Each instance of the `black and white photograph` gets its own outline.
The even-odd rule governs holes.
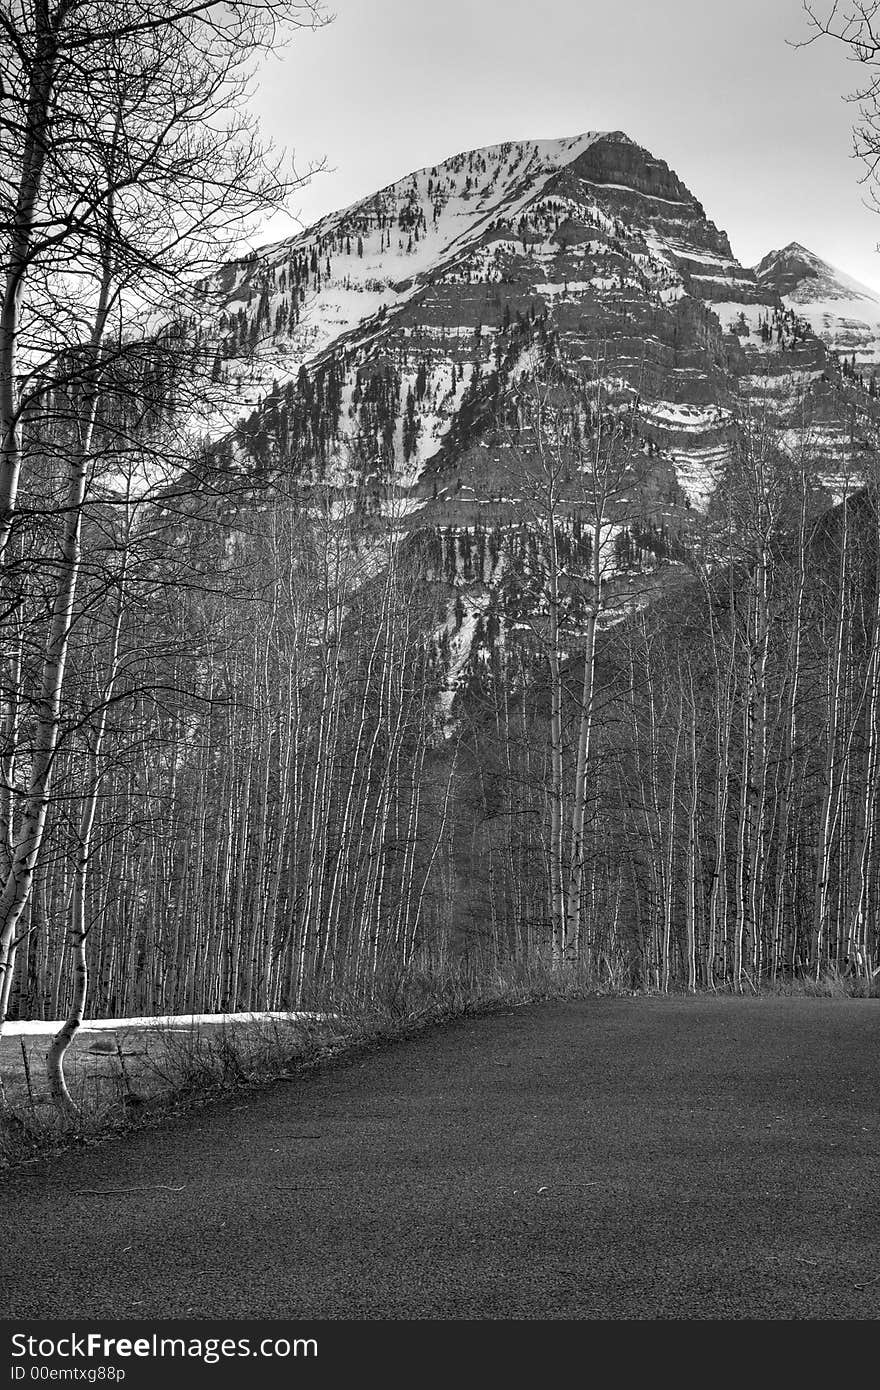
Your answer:
[[[242,1373],[254,1387],[463,1370],[468,1363],[560,1374],[606,1324],[602,1356],[631,1364],[616,1324],[865,1323],[880,1310],[880,0],[0,0],[0,1320],[3,1380],[215,1387]]]

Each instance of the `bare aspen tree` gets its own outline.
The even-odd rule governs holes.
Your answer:
[[[93,728],[87,734],[89,745],[85,772],[83,797],[76,823],[75,857],[69,927],[69,932],[74,960],[74,983],[72,1003],[64,1024],[54,1038],[47,1055],[47,1067],[50,1095],[59,1108],[68,1112],[75,1108],[64,1078],[64,1057],[83,1020],[88,990],[87,940],[90,928],[87,911],[87,889],[93,851],[93,842],[104,770],[103,758],[109,711],[120,673],[121,639],[126,600],[126,553],[124,549],[117,582],[116,611],[113,615],[105,669],[96,673],[95,707],[97,712]]]
[[[107,4],[85,0],[13,0],[0,11],[5,96],[0,114],[3,171],[0,199],[3,280],[0,310],[0,553],[8,606],[28,561],[15,542],[21,488],[31,489],[30,506],[39,505],[39,475],[46,459],[66,477],[59,548],[39,673],[21,701],[15,691],[16,649],[4,640],[3,675],[6,710],[25,704],[30,727],[27,786],[14,789],[9,866],[0,889],[0,976],[5,977],[43,843],[61,722],[64,682],[83,560],[83,517],[106,435],[105,403],[118,396],[122,364],[170,350],[176,338],[170,328],[193,304],[193,293],[229,239],[239,236],[256,213],[281,200],[293,185],[266,160],[243,113],[250,58],[273,41],[281,26],[316,20],[314,5],[179,3],[158,10],[146,3]]]
[[[846,954],[855,965],[856,973],[867,981],[871,979],[873,966],[871,930],[872,913],[876,913],[876,893],[875,889],[877,826],[880,785],[880,559],[880,507],[877,490],[876,461],[867,478],[866,491],[872,525],[867,532],[873,551],[873,595],[865,680],[867,692],[865,716],[866,730],[866,753],[859,807],[858,832],[853,855],[856,883],[847,931]]]
[[[811,965],[818,979],[827,945],[828,923],[832,884],[832,856],[835,819],[841,793],[842,766],[839,747],[839,734],[845,673],[845,653],[847,626],[847,592],[849,580],[849,549],[850,511],[848,488],[844,493],[840,511],[842,529],[839,541],[839,561],[833,599],[834,620],[827,662],[826,719],[823,735],[824,752],[821,780],[815,879],[812,910]]]

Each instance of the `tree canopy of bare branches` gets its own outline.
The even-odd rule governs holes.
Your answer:
[[[880,193],[876,187],[880,168],[880,3],[876,0],[849,0],[845,5],[836,0],[830,5],[819,6],[805,0],[804,7],[811,32],[805,46],[825,38],[833,40],[847,50],[848,57],[863,69],[862,79],[846,99],[858,107],[859,117],[853,128],[854,153],[865,163],[864,179],[873,205],[880,212]]]
[[[57,0],[2,0],[0,6],[0,344],[0,727],[0,777],[0,998],[42,848],[63,714],[65,680],[83,570],[101,528],[89,528],[89,508],[115,495],[129,521],[132,495],[149,488],[157,461],[168,471],[191,464],[193,432],[186,418],[199,399],[203,374],[188,331],[197,333],[211,273],[269,210],[284,203],[299,179],[283,158],[261,144],[246,105],[256,60],[298,29],[323,23],[319,0],[163,0]],[[117,650],[112,638],[103,689],[112,693]],[[106,586],[121,598],[118,576]]]

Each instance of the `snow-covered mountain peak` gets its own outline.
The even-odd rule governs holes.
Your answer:
[[[361,340],[430,286],[450,276],[503,281],[498,260],[517,243],[547,265],[563,250],[555,234],[588,245],[597,240],[614,241],[634,230],[676,284],[685,280],[703,298],[732,297],[742,276],[725,235],[707,222],[701,205],[668,167],[621,131],[590,131],[564,138],[512,141],[465,151],[412,172],[346,208],[328,214],[302,232],[225,266],[216,281],[227,325],[246,316],[250,347],[271,336],[287,360],[273,364],[273,375],[281,379],[356,332]],[[290,295],[291,272],[297,287],[295,313],[279,320],[285,294]],[[255,298],[264,302],[255,328],[251,308]]]
[[[793,240],[785,246],[769,253],[761,263],[761,265],[776,260],[793,260],[798,259],[809,265],[818,266],[823,264],[821,258],[800,242]]]
[[[778,293],[787,307],[795,311],[833,351],[849,356],[854,354],[857,363],[874,366],[880,363],[880,295],[797,242],[793,242],[785,247],[769,253],[755,268],[756,278],[761,285]]]
[[[222,306],[220,329],[225,338],[224,357],[234,360],[244,348],[260,348],[260,361],[235,374],[235,394],[218,416],[212,432],[220,433],[241,410],[255,403],[273,381],[284,381],[355,335],[362,344],[381,331],[388,320],[432,284],[449,276],[478,277],[508,237],[539,237],[546,241],[547,212],[541,209],[553,190],[556,224],[568,211],[564,192],[557,193],[559,182],[593,150],[599,148],[598,166],[614,175],[620,157],[631,160],[633,150],[650,159],[624,132],[591,132],[555,139],[512,141],[461,152],[433,165],[426,165],[350,206],[328,214],[301,232],[224,266],[214,285]],[[592,208],[596,198],[588,178],[579,187]],[[598,210],[595,218],[611,233],[615,219]]]
[[[286,259],[291,253],[315,241],[351,232],[363,241],[363,256],[369,260],[378,248],[384,262],[400,260],[402,270],[417,274],[459,243],[490,227],[494,215],[512,216],[517,202],[525,202],[537,195],[548,178],[576,160],[598,141],[633,144],[623,132],[589,132],[557,139],[511,141],[460,152],[436,164],[423,166],[346,208],[330,213],[299,234],[262,249],[260,256],[268,264]],[[387,229],[395,220],[406,236],[378,237],[379,247],[372,246],[370,233]],[[419,208],[424,214],[424,226],[420,225]]]
[[[840,350],[860,308],[858,351],[873,352],[880,343],[880,302],[794,242],[764,260],[759,276],[736,261],[726,234],[711,222],[696,197],[666,163],[621,132],[588,132],[563,139],[513,141],[466,151],[414,171],[346,208],[330,213],[300,234],[222,267],[215,281],[217,317],[202,328],[217,411],[212,437],[231,437],[262,466],[284,458],[301,473],[341,484],[358,477],[389,486],[414,510],[436,504],[446,516],[465,515],[503,493],[506,458],[489,422],[507,419],[503,400],[540,357],[555,353],[582,373],[601,355],[610,389],[620,403],[639,399],[645,443],[672,501],[681,492],[691,505],[704,506],[728,457],[739,395],[772,390],[780,431],[790,428],[789,409],[816,387],[819,414],[836,391],[834,364],[804,320],[819,315],[818,334]],[[840,440],[829,423],[824,444],[831,476]],[[800,296],[791,308],[783,293]]]
[[[327,215],[298,234],[261,248],[259,255],[267,258],[296,246],[322,232],[326,234],[376,207],[381,202],[389,204],[412,200],[415,191],[430,193],[438,203],[465,204],[469,213],[484,210],[492,201],[524,184],[565,167],[599,140],[632,145],[633,141],[622,132],[589,131],[569,137],[504,142],[459,152],[435,164],[423,166],[362,199]]]

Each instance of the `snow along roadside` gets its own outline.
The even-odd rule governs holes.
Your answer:
[[[307,1012],[271,1012],[212,1014],[193,1014],[153,1017],[143,1017],[85,1020],[78,1031],[82,1033],[88,1032],[159,1028],[181,1030],[207,1024],[252,1023],[279,1021],[288,1023],[311,1020],[326,1020],[336,1018],[334,1014]],[[52,1035],[63,1026],[64,1020],[49,1020],[20,1021],[15,1020],[4,1023],[3,1036],[28,1035]]]

